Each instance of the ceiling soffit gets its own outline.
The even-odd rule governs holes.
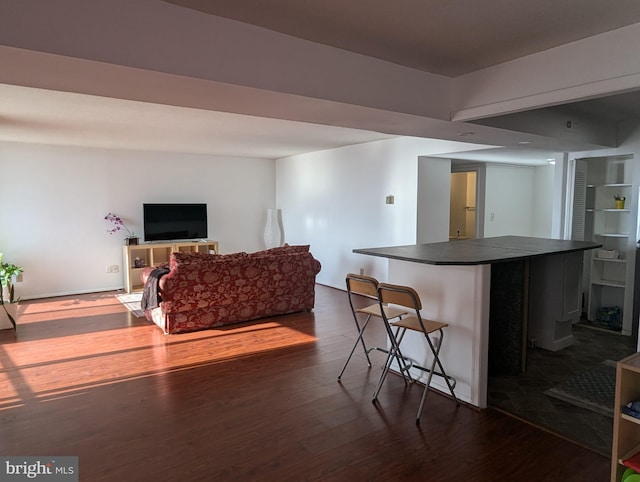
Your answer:
[[[303,39],[327,45],[432,73],[453,77],[622,27],[640,22],[640,3],[636,0],[616,0],[615,7],[601,0],[508,0],[457,0],[453,1],[431,0],[403,0],[396,2],[381,0],[270,0],[266,9],[263,0],[163,0],[169,3],[206,13],[254,25]]]

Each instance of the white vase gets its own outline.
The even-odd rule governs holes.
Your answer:
[[[264,239],[266,248],[270,248],[282,246],[284,241],[281,217],[281,209],[267,209],[267,219],[264,234]]]

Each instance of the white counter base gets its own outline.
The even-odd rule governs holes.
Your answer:
[[[487,405],[488,354],[490,282],[491,265],[453,266],[434,265],[389,259],[389,283],[408,285],[415,289],[420,296],[423,304],[422,317],[450,324],[445,330],[444,343],[440,353],[440,358],[447,374],[457,380],[455,392],[459,400],[484,409]],[[403,355],[413,359],[421,366],[430,367],[432,357],[424,336],[408,331],[401,347]],[[449,391],[442,377],[433,377],[431,386],[445,393]],[[426,381],[426,374],[419,370],[412,370],[412,375],[422,382]]]

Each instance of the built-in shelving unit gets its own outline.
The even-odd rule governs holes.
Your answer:
[[[633,188],[631,181],[632,155],[579,159],[586,174],[586,187],[584,195],[584,238],[602,244],[602,248],[594,250],[588,255],[585,273],[588,278],[585,289],[587,318],[591,321],[597,321],[599,308],[620,308],[622,334],[631,334],[631,319],[633,303],[632,295],[626,287],[633,281],[633,269],[629,268],[629,259],[634,259],[635,233],[636,224],[632,208]],[[617,198],[624,198],[624,204],[616,203]]]
[[[640,400],[640,353],[636,353],[618,362],[617,367],[614,420],[611,466],[611,482],[619,482],[626,468],[623,462],[640,452],[640,420],[621,412],[626,403]]]
[[[124,281],[124,288],[127,293],[138,291],[143,289],[143,285],[140,277],[141,273],[146,267],[169,261],[172,252],[196,252],[218,254],[218,241],[197,241],[195,242],[161,243],[148,243],[137,245],[127,245],[123,247]]]

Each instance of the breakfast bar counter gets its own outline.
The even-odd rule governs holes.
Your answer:
[[[423,305],[422,316],[448,323],[440,357],[448,374],[457,379],[456,396],[477,407],[486,407],[488,378],[490,373],[516,375],[526,369],[526,349],[528,341],[548,350],[559,350],[573,344],[572,325],[581,315],[582,269],[585,251],[601,247],[593,242],[512,236],[462,240],[428,244],[356,249],[353,253],[388,258],[388,283],[412,286],[420,295]],[[425,339],[408,332],[402,351],[422,366],[428,366],[430,355]],[[446,393],[445,383],[434,376],[431,385]],[[424,382],[423,374],[417,371],[414,376]]]
[[[575,252],[593,249],[602,246],[596,243],[587,241],[562,240],[515,236],[502,236],[491,238],[459,240],[436,243],[378,248],[354,249],[354,253],[376,256],[405,261],[437,265],[476,265],[528,259],[538,256]]]

